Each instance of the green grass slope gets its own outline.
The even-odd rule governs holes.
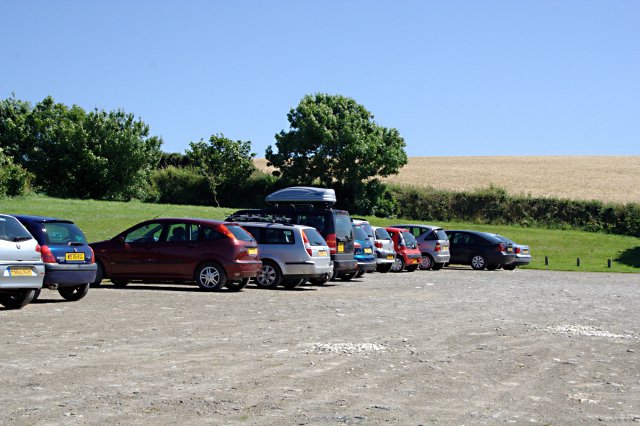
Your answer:
[[[553,230],[541,228],[525,228],[514,226],[502,226],[480,225],[469,223],[437,223],[442,227],[450,229],[472,229],[499,233],[517,242],[530,245],[533,260],[529,268],[571,271],[609,272],[640,272],[640,238],[567,230]],[[229,208],[222,208],[160,204],[148,204],[137,202],[116,202],[61,199],[31,195],[22,197],[8,198],[0,198],[0,213],[28,214],[50,216],[69,219],[77,223],[84,231],[89,241],[95,241],[109,238],[140,221],[157,217],[194,217],[216,219],[223,219],[235,209]],[[369,219],[374,225],[383,226],[399,222],[412,222],[411,220],[385,219],[370,217]],[[612,267],[608,269],[607,260],[612,259]],[[544,265],[545,255],[549,260],[549,266]],[[576,266],[579,257],[581,266]]]

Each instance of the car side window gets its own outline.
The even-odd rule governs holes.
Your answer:
[[[262,237],[262,233],[259,231],[262,229],[255,227],[245,226],[243,225],[244,229],[252,235],[258,244],[263,244],[264,242]]]
[[[268,244],[294,244],[295,240],[294,241],[293,231],[286,229],[265,229],[265,242]]]
[[[132,230],[125,237],[125,243],[152,243],[160,241],[164,225],[163,223],[148,223]]]
[[[167,242],[174,242],[197,241],[199,233],[199,227],[197,224],[181,223],[173,223],[168,226],[167,234]]]
[[[422,235],[423,231],[419,228],[415,227],[411,227],[410,230],[413,236],[417,238],[418,237],[421,235]]]
[[[460,245],[464,244],[465,239],[463,234],[455,233],[450,236],[451,243],[455,245]]]
[[[212,241],[217,240],[224,238],[224,235],[214,229],[207,227],[203,227],[202,232],[203,230],[203,239],[208,241]]]

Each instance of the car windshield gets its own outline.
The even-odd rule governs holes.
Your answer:
[[[251,242],[255,241],[251,234],[250,234],[241,227],[237,225],[225,225],[226,227],[238,240]]]
[[[327,246],[327,244],[323,237],[322,237],[318,231],[312,228],[307,228],[302,231],[307,238],[309,242],[312,246]]]
[[[347,239],[352,240],[353,238],[352,226],[349,214],[347,214],[336,212],[335,216],[334,214],[336,225],[336,238],[342,240]]]
[[[16,242],[29,240],[33,238],[25,228],[20,224],[18,220],[12,217],[8,216],[0,216],[0,240],[12,241]]]
[[[441,229],[436,229],[432,232],[435,234],[437,240],[448,240],[448,237],[444,230],[440,228]]]
[[[368,237],[364,229],[360,226],[353,226],[354,236],[355,239],[358,240],[366,240],[369,238]]]
[[[375,238],[374,235],[373,229],[369,223],[362,223],[361,226],[362,228],[365,232],[368,238]]]
[[[387,231],[383,228],[377,228],[375,231],[375,235],[376,239],[383,240],[391,240],[391,237]]]
[[[417,241],[411,232],[407,231],[406,232],[402,232],[402,235],[404,239],[406,246],[410,248],[416,248],[417,246]]]
[[[86,244],[86,239],[83,233],[75,224],[66,222],[46,222],[42,223],[47,245],[67,245],[70,243]]]

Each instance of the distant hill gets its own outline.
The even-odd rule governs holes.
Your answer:
[[[640,156],[525,156],[519,157],[495,156],[493,157],[410,157],[408,165],[404,167],[398,175],[388,178],[387,182],[394,183],[431,186],[435,188],[459,191],[487,187],[491,184],[503,188],[512,195],[526,195],[586,200],[598,200],[608,202],[626,203],[631,202],[640,203]],[[258,169],[267,170],[265,159],[255,159]]]

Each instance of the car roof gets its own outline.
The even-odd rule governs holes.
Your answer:
[[[28,215],[19,214],[17,215],[11,215],[21,221],[25,221],[41,223],[50,222],[60,222],[73,223],[72,221],[65,219],[44,216]]]
[[[394,225],[392,226],[400,228],[407,227],[412,227],[423,228],[432,230],[433,229],[442,229],[442,227],[440,226],[424,224],[412,224],[408,223],[410,224],[402,224]]]
[[[239,225],[245,227],[243,226],[248,226],[264,228],[291,229],[289,228],[306,229],[315,229],[315,228],[305,225],[292,224],[275,222],[240,222]]]
[[[386,227],[384,228],[388,231],[390,230],[394,232],[409,232],[408,230],[404,228],[392,227]]]

